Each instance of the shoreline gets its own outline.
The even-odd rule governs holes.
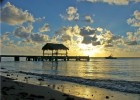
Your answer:
[[[38,76],[42,77],[42,79],[46,78],[51,79],[64,81],[69,82],[76,83],[80,84],[79,83],[82,85],[95,86],[95,87],[107,89],[115,91],[129,93],[136,94],[140,94],[140,82],[136,81],[131,81],[117,80],[105,79],[107,80],[103,79],[105,80],[97,79],[87,79],[79,77],[66,76],[58,75],[42,74],[35,73],[29,72],[20,71],[18,72],[26,75],[31,75]]]
[[[0,97],[2,97],[1,100],[124,100],[140,100],[140,95],[138,94],[125,93],[125,92],[114,91],[106,89],[95,87],[79,85],[74,83],[71,85],[66,83],[66,84],[61,85],[57,85],[57,82],[55,88],[50,86],[52,85],[51,84],[48,86],[44,86],[43,83],[41,84],[40,85],[30,84],[24,80],[26,82],[22,82],[18,80],[11,78],[13,77],[7,76],[1,76],[0,74],[1,84],[1,95]],[[65,91],[58,91],[62,88],[61,86],[65,87],[64,90]],[[48,82],[46,81],[38,80],[41,81],[39,82]],[[24,78],[26,78],[25,76]],[[45,84],[47,83],[44,83]]]
[[[2,76],[0,76],[1,82],[1,100],[89,100],[85,98],[82,98],[74,96],[60,92],[47,87],[34,85],[33,84],[29,84],[15,81],[12,79]]]

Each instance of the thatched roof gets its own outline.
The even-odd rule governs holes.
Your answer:
[[[69,48],[68,48],[62,44],[58,44],[50,43],[46,43],[42,48],[42,50],[69,50]]]

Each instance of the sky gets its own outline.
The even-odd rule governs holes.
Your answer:
[[[42,47],[47,43],[61,43],[69,48],[68,55],[73,55],[77,56],[81,55],[95,57],[103,57],[111,55],[118,57],[140,57],[140,0],[4,0],[1,2],[0,17],[0,22],[1,28],[0,35],[1,39],[0,40],[1,54],[5,54],[30,55],[42,55]]]

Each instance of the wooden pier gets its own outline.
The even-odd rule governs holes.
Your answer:
[[[60,61],[58,60],[68,61],[72,60],[79,61],[83,60],[88,61],[90,60],[89,56],[39,56],[25,55],[0,55],[0,62],[2,58],[5,57],[10,57],[14,58],[14,61],[20,61],[20,58],[26,58],[26,61]]]

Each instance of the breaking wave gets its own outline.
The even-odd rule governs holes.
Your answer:
[[[140,82],[136,81],[132,81],[118,80],[102,79],[87,79],[79,77],[65,76],[57,75],[43,74],[33,73],[29,72],[19,71],[19,73],[30,75],[39,76],[43,78],[51,79],[55,80],[59,80],[64,81],[76,83],[86,85],[93,86],[101,88],[109,89],[114,91],[118,91],[130,93],[140,94]]]

